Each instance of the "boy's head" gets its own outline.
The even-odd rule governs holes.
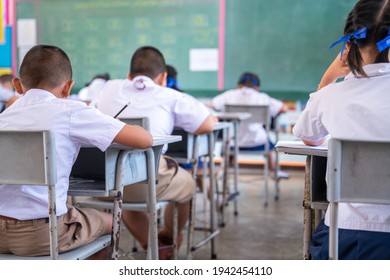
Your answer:
[[[134,78],[141,75],[144,75],[152,79],[160,85],[164,85],[166,79],[167,71],[165,60],[161,52],[157,49],[151,46],[144,46],[137,49],[133,55],[131,60],[129,78]]]
[[[4,75],[0,75],[0,83],[3,87],[13,91],[14,89],[12,82],[13,76],[14,75],[8,74],[2,74]]]
[[[19,93],[23,93],[30,89],[36,88],[51,91],[52,93],[65,91],[69,90],[73,84],[72,77],[72,69],[70,61],[66,53],[61,49],[55,46],[45,45],[37,45],[30,49],[25,56],[20,67],[20,79],[14,79],[14,85]],[[62,94],[60,97],[65,97]]]
[[[260,79],[256,74],[248,72],[244,72],[240,77],[238,81],[238,86],[241,87],[248,87],[258,89],[260,88]]]

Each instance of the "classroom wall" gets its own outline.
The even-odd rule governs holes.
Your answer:
[[[0,0],[0,75],[5,74],[10,74],[13,72],[12,65],[12,49],[14,32],[15,28],[14,3],[15,0]]]
[[[271,0],[114,0],[86,0],[82,1],[70,0],[19,0],[17,6],[17,19],[36,18],[37,42],[58,45],[65,49],[70,56],[74,69],[75,89],[81,88],[93,76],[98,73],[109,72],[113,78],[125,78],[128,71],[130,58],[135,49],[142,45],[153,45],[161,49],[168,63],[174,65],[180,73],[178,77],[181,87],[195,96],[211,97],[225,89],[234,87],[240,74],[244,71],[252,71],[258,73],[262,80],[262,89],[275,97],[285,99],[296,99],[307,98],[308,93],[315,90],[322,74],[339,50],[328,50],[329,45],[340,37],[347,14],[357,0]]]

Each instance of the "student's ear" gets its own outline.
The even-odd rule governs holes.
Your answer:
[[[154,80],[156,84],[160,85],[161,86],[166,87],[167,85],[167,72],[165,72],[160,74],[154,79]]]
[[[351,47],[351,45],[348,41],[346,44],[346,50],[349,51]]]
[[[20,94],[23,94],[24,93],[22,85],[20,79],[16,77],[15,76],[12,80],[12,83],[14,87],[16,92]]]
[[[131,74],[129,72],[127,78],[130,80],[132,80]]]
[[[74,84],[74,80],[69,80],[71,81],[66,82],[62,90],[61,95],[62,98],[66,98],[69,97],[71,90]]]

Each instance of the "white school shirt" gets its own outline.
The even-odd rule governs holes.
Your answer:
[[[129,105],[117,118],[148,117],[150,122],[150,133],[155,136],[167,136],[172,134],[174,127],[179,127],[190,133],[195,132],[210,114],[209,109],[199,101],[190,95],[165,87],[158,85],[148,77],[144,76],[138,76],[131,80],[111,80],[107,82],[101,92],[98,100],[97,107],[102,112],[111,116],[115,116],[121,109],[126,104],[131,101]],[[166,144],[163,149],[164,154],[168,148]]]
[[[390,140],[390,120],[389,116],[390,108],[390,63],[384,63],[367,65],[363,67],[369,78],[356,78],[353,74],[349,74],[342,82],[331,84],[316,92],[311,94],[308,102],[293,129],[294,135],[304,140],[319,140],[328,136],[353,139],[377,139]],[[390,206],[350,203],[339,203],[339,228],[347,229],[386,232],[390,232]],[[326,212],[325,224],[329,226],[329,211]]]
[[[5,111],[0,114],[0,128],[7,129],[50,130],[54,131],[55,137],[57,175],[56,192],[56,198],[57,216],[67,213],[66,201],[69,184],[69,177],[72,166],[77,157],[81,145],[94,145],[104,152],[112,142],[115,137],[123,127],[125,123],[103,114],[96,109],[88,106],[84,102],[57,98],[48,91],[33,89],[27,92]],[[48,198],[47,187],[37,187],[24,185],[13,187],[0,185],[0,215],[11,217],[21,220],[34,219],[48,217]]]
[[[11,97],[15,95],[15,92],[7,88],[0,84],[0,102],[6,103],[7,102],[8,102]]]
[[[79,100],[87,102],[91,101],[97,97],[100,91],[103,87],[106,82],[106,80],[101,78],[96,78],[87,86],[81,89],[78,94],[78,98]]]
[[[278,114],[283,106],[283,103],[279,100],[275,99],[264,93],[258,91],[252,88],[244,87],[241,88],[229,90],[214,97],[211,102],[213,107],[214,108],[219,111],[224,111],[224,107],[226,104],[235,105],[269,105],[270,110],[270,114],[273,118]],[[238,141],[239,147],[256,147],[267,143],[267,135],[262,123],[247,122],[245,121],[239,125]]]

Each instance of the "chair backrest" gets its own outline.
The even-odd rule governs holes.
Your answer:
[[[150,122],[148,117],[136,117],[132,118],[119,118],[121,121],[126,123],[130,125],[138,125],[149,131],[150,131]]]
[[[357,140],[337,139],[334,138],[329,140],[328,147],[327,178],[327,198],[329,202],[330,209],[329,236],[329,259],[339,259],[338,246],[338,202],[360,203],[381,204],[390,204],[390,141]]]
[[[54,135],[48,131],[33,131],[11,130],[0,130],[0,149],[1,153],[0,160],[0,183],[13,185],[43,185],[47,186],[55,184],[57,179],[55,164],[55,150]]]
[[[58,251],[57,232],[55,183],[57,179],[56,171],[55,148],[54,135],[49,131],[33,131],[11,130],[0,130],[0,184],[15,185],[31,185],[44,186],[48,188],[48,211],[49,221],[50,243],[50,253],[52,259],[58,259]]]
[[[245,122],[255,122],[262,123],[268,131],[270,126],[271,118],[270,119],[269,105],[238,105],[226,104],[225,107],[225,111],[228,112],[247,112],[251,114],[251,116],[249,119],[242,121]]]
[[[346,202],[369,203],[390,203],[390,141],[363,141],[340,139],[330,139],[328,146],[327,181],[328,185],[327,192],[327,197],[330,202]]]

